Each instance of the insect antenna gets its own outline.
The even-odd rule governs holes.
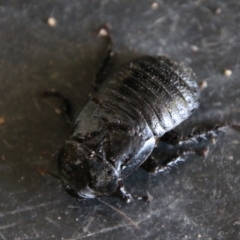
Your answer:
[[[137,228],[138,229],[139,229],[138,224],[130,218],[123,212],[113,206],[99,198],[97,198],[98,200],[99,201],[105,205],[116,211],[116,212],[128,220],[130,224]]]
[[[49,171],[39,166],[36,166],[37,171],[42,175],[48,174],[49,175],[59,180],[60,180],[60,177],[56,174]]]

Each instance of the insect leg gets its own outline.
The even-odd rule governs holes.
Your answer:
[[[211,146],[215,144],[217,140],[229,127],[239,130],[240,129],[238,125],[225,125],[221,126],[218,126],[211,129],[207,130],[196,131],[191,134],[187,136],[180,135],[174,131],[170,131],[160,138],[160,140],[157,146],[154,150],[150,157],[141,165],[146,171],[155,173],[168,170],[173,166],[177,164],[178,162],[186,160],[187,157],[191,155],[196,155],[207,156],[208,153]]]
[[[192,154],[197,154],[193,151],[185,151],[178,155],[179,156],[171,157],[169,156],[167,159],[165,156],[164,160],[162,159],[157,159],[153,156],[150,156],[141,166],[142,168],[148,172],[152,173],[156,173],[165,171],[165,172],[170,170],[173,166],[177,165],[178,163],[186,160],[186,158]]]
[[[172,130],[163,135],[159,140],[168,144],[179,146],[186,144],[193,144],[193,143],[197,144],[204,141],[209,140],[215,141],[214,140],[214,138],[218,137],[221,133],[223,133],[230,127],[235,128],[234,125],[221,125],[210,128],[202,130],[192,131],[192,133],[186,136],[180,134]]]
[[[106,38],[108,45],[108,47],[105,55],[98,71],[92,84],[95,90],[97,90],[99,86],[104,80],[104,76],[106,73],[106,69],[112,56],[114,55],[113,43],[111,34],[110,33],[109,28],[106,23],[101,29],[99,32],[98,36]]]
[[[71,123],[72,115],[72,106],[69,100],[60,93],[57,91],[53,89],[54,90],[49,90],[42,92],[41,97],[46,98],[50,97],[58,99],[61,103],[59,104],[61,105],[60,108],[56,107],[55,104],[51,104],[50,102],[46,102],[50,107],[54,108],[54,109],[56,113],[61,115],[65,118],[67,123],[69,124]]]
[[[99,85],[103,82],[103,76],[104,76],[106,72],[106,68],[109,62],[109,61],[113,55],[113,44],[112,37],[109,30],[109,28],[106,23],[101,29],[98,34],[99,37],[103,37],[106,38],[108,45],[107,51],[103,59],[103,61],[95,77],[93,84],[94,89],[97,90]],[[59,92],[55,90],[46,90],[48,91],[44,91],[41,95],[43,98],[50,97],[58,98],[62,103],[62,105],[59,109],[52,104],[50,103],[46,103],[51,106],[50,107],[54,108],[55,112],[62,115],[66,120],[68,124],[71,124],[73,116],[72,111],[72,105],[69,100],[65,97]],[[96,100],[100,101],[97,97],[93,97],[94,99],[92,100]]]

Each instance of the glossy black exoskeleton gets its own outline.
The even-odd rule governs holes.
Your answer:
[[[178,134],[173,129],[189,117],[199,104],[199,88],[196,82],[195,75],[191,69],[183,64],[164,57],[143,56],[122,67],[113,77],[100,86],[97,97],[93,97],[84,105],[76,118],[73,133],[58,152],[58,167],[60,179],[66,191],[74,197],[90,199],[108,195],[119,189],[127,200],[133,199],[123,186],[122,180],[142,165],[147,170],[153,172],[163,171],[189,153],[206,154],[206,148],[194,149],[193,143],[201,145],[205,140],[213,138],[225,130],[227,126],[217,127],[208,131],[199,132],[185,137]],[[152,154],[159,141],[180,147],[176,155],[165,161],[158,163]],[[105,59],[109,59],[110,53]],[[239,126],[231,126],[239,129]]]
[[[166,57],[159,57],[145,56],[132,61],[117,72],[112,79],[102,85],[98,93],[98,102],[93,98],[88,101],[82,109],[76,119],[74,131],[70,137],[65,143],[59,153],[58,165],[60,177],[63,185],[68,192],[73,195],[84,198],[95,198],[111,194],[123,183],[120,182],[146,161],[151,154],[157,142],[165,133],[170,131],[191,115],[194,110],[198,107],[199,89],[195,79],[195,75],[191,69]]]

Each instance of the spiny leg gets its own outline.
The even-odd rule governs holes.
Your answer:
[[[197,155],[206,156],[208,152],[211,145],[214,145],[218,138],[230,127],[240,131],[240,126],[231,124],[232,125],[227,125],[217,126],[213,128],[207,130],[193,131],[190,135],[184,136],[172,130],[168,132],[163,136],[161,138],[157,146],[154,150],[152,154],[141,166],[147,171],[156,173],[164,171],[168,171],[175,165],[179,162],[187,160],[185,159],[192,155]],[[136,200],[140,200],[151,201],[152,197],[148,193],[144,196],[133,195],[128,192],[124,186],[122,180],[119,183],[119,191],[127,202],[130,202]]]
[[[240,131],[240,125],[232,124],[228,124],[214,127],[207,130],[203,130],[192,132],[189,136],[184,136],[179,134],[173,130],[170,131],[160,138],[158,145],[154,150],[150,157],[141,165],[146,171],[155,173],[168,170],[179,162],[181,161],[185,161],[188,156],[193,155],[207,156],[210,146],[215,144],[216,140],[229,128],[232,128],[236,130]]]
[[[213,139],[219,135],[220,134],[225,132],[227,128],[229,128],[230,125],[218,125],[209,129],[199,130],[193,130],[192,133],[186,136],[180,134],[172,130],[164,134],[160,139],[160,141],[173,145],[180,146],[184,144],[198,143],[208,139],[209,140]]]
[[[177,165],[177,163],[184,161],[185,161],[188,156],[196,154],[196,152],[194,151],[182,151],[184,152],[179,152],[174,155],[170,156],[170,155],[167,156],[163,154],[157,154],[157,156],[151,155],[141,166],[142,168],[148,172],[152,173],[156,173],[165,171],[165,172],[170,170],[173,166]]]

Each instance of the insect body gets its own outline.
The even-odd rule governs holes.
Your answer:
[[[64,144],[59,152],[58,161],[59,172],[62,184],[68,193],[77,197],[84,198],[96,198],[113,193],[122,183],[122,179],[124,179],[149,158],[157,142],[163,135],[168,133],[183,121],[188,118],[191,114],[198,106],[199,91],[195,79],[195,75],[191,69],[166,57],[157,57],[145,56],[137,59],[131,62],[118,71],[111,79],[103,84],[99,90],[98,97],[90,99],[83,107],[76,119],[75,127],[71,136]],[[126,194],[122,188],[122,192]]]

